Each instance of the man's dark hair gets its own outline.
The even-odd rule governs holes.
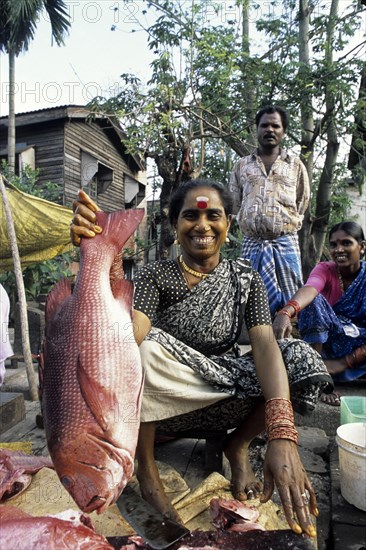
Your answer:
[[[233,201],[230,191],[222,183],[212,180],[200,178],[201,179],[188,180],[182,183],[172,195],[169,206],[169,220],[172,225],[177,221],[185,199],[188,192],[194,189],[202,187],[208,187],[216,190],[220,196],[222,201],[226,216],[232,215],[233,205]]]
[[[285,131],[287,130],[289,119],[288,115],[286,111],[286,110],[279,106],[275,105],[269,105],[262,107],[257,113],[255,119],[256,127],[258,128],[260,121],[260,120],[264,114],[272,114],[277,113],[281,116],[282,125]]]

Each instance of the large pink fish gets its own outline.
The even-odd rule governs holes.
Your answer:
[[[0,449],[0,501],[9,500],[26,489],[30,484],[32,479],[32,475],[44,467],[53,468],[53,464],[49,457],[37,456],[27,454],[21,451],[17,451],[8,449]]]
[[[144,210],[126,210],[109,214],[97,212],[97,221],[104,231],[92,239],[83,238],[80,250],[80,270],[73,291],[69,279],[62,279],[50,292],[46,305],[46,326],[44,346],[44,370],[42,384],[42,405],[48,448],[56,471],[62,483],[83,511],[88,512],[96,510],[100,513],[116,500],[133,474],[134,459],[139,427],[139,418],[143,379],[139,350],[134,338],[131,314],[133,292],[131,283],[124,279],[121,260],[119,269],[115,269],[117,255],[140,222],[144,214]],[[112,265],[114,278],[110,281],[110,272]]]
[[[1,550],[51,550],[113,550],[113,548],[104,537],[96,533],[89,517],[84,516],[79,512],[68,510],[54,516],[46,516],[34,517],[16,507],[0,505],[1,545]]]

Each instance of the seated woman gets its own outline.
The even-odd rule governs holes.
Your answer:
[[[225,439],[224,450],[232,469],[232,494],[241,501],[259,496],[263,488],[250,466],[247,450],[253,438],[266,429],[268,441],[264,467],[264,486],[262,502],[269,501],[276,483],[289,526],[297,533],[304,531],[313,537],[316,533],[309,514],[318,515],[315,493],[299,458],[291,401],[302,412],[313,409],[322,391],[332,387],[332,381],[319,355],[305,343],[297,340],[284,340],[278,345],[273,336],[267,296],[260,277],[245,260],[230,261],[222,258],[220,252],[231,223],[232,199],[226,188],[220,183],[204,180],[194,180],[182,183],[171,199],[169,215],[181,247],[179,259],[152,262],[143,267],[135,277],[134,318],[134,334],[140,348],[145,377],[137,458],[137,474],[142,496],[164,514],[179,521],[179,516],[165,494],[154,459],[154,443],[156,427],[160,426],[177,431],[195,428],[235,429]],[[71,230],[74,244],[78,244],[82,236],[91,237],[101,229],[94,225],[96,205],[81,191],[74,207],[75,213]],[[244,319],[249,330],[252,353],[242,356],[236,343]]]
[[[351,221],[345,221],[337,224],[331,228],[329,235],[330,253],[334,261],[319,263],[311,272],[305,286],[298,290],[293,297],[277,315],[273,324],[275,336],[279,339],[290,336],[291,330],[291,318],[300,312],[298,317],[300,336],[322,354],[328,370],[336,381],[348,381],[366,375],[366,262],[361,260],[365,254],[366,245],[363,231],[360,225]],[[331,405],[340,405],[339,395],[336,391],[329,395],[325,394],[320,398]]]

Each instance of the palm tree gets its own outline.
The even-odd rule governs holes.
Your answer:
[[[14,106],[15,86],[15,58],[21,53],[28,50],[30,44],[34,37],[41,12],[45,10],[49,18],[51,26],[52,39],[60,46],[64,44],[64,37],[70,25],[70,22],[66,4],[63,0],[1,0],[0,27],[0,52],[6,52],[9,57],[9,104],[8,127],[8,168],[10,173],[14,173],[15,163],[15,110]]]

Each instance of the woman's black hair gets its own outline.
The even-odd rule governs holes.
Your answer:
[[[228,189],[221,183],[214,180],[199,178],[200,179],[188,180],[182,183],[173,194],[170,200],[169,209],[169,220],[172,226],[178,220],[179,214],[183,206],[187,193],[193,189],[204,187],[215,189],[219,194],[227,217],[232,214],[233,206],[233,199]]]
[[[362,227],[358,223],[351,221],[346,221],[335,224],[330,230],[329,235],[329,239],[331,238],[332,234],[339,230],[343,231],[358,241],[359,244],[362,244],[365,240],[364,233]]]
[[[263,107],[257,112],[255,119],[256,127],[258,128],[260,121],[260,120],[264,114],[272,114],[277,113],[280,115],[284,131],[286,131],[288,126],[289,119],[287,111],[281,107],[277,105],[267,105]]]

